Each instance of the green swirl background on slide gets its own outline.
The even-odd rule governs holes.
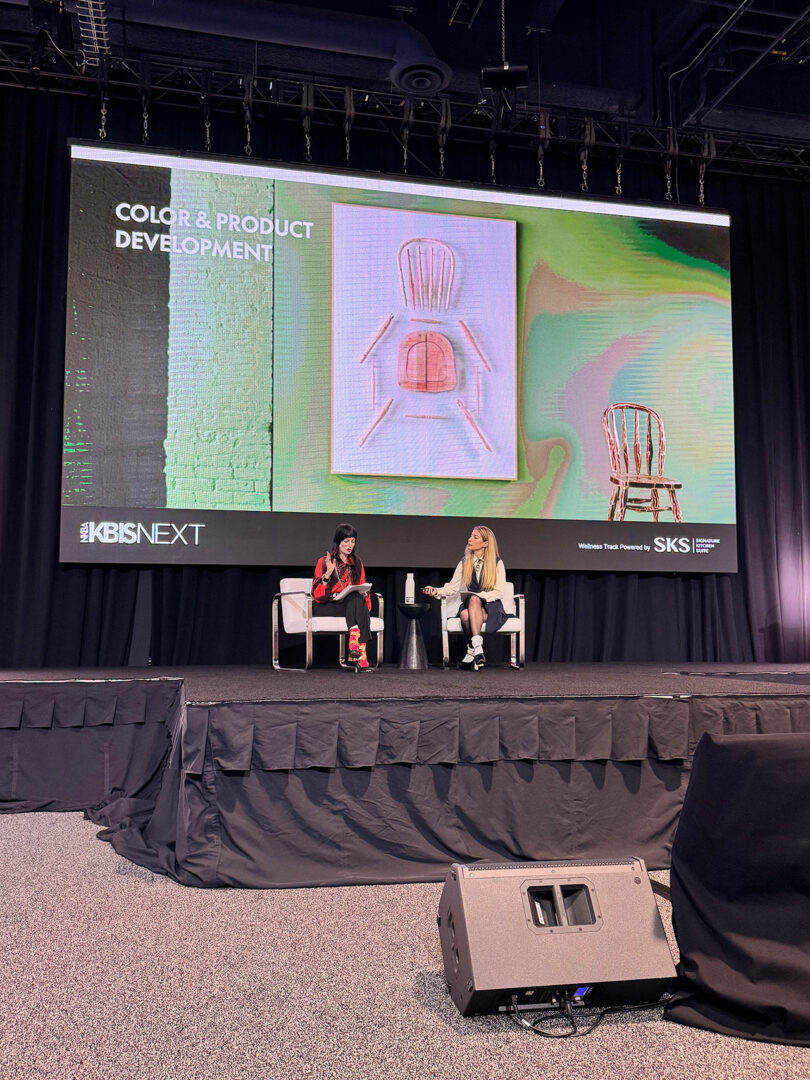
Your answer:
[[[584,519],[605,518],[610,494],[608,459],[601,424],[603,408],[615,401],[635,401],[654,408],[663,417],[667,440],[666,474],[682,482],[681,502],[685,521],[729,523],[735,520],[730,294],[727,229],[719,226],[575,212],[276,181],[274,214],[280,219],[313,221],[312,241],[276,240],[274,273],[275,305],[273,380],[274,417],[272,499],[273,510],[461,516]],[[331,205],[335,202],[516,220],[519,427],[517,481],[429,480],[330,475]]]

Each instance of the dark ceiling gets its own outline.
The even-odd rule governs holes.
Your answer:
[[[378,93],[405,92],[418,98],[492,104],[492,91],[481,91],[481,68],[501,65],[504,53],[510,67],[526,65],[525,86],[502,95],[510,113],[546,111],[667,128],[733,132],[810,144],[810,5],[800,0],[504,0],[402,0],[319,0],[285,4],[261,0],[0,0],[0,82],[29,86],[32,80],[77,81],[99,78],[99,70],[135,73],[139,81],[166,79],[172,66],[266,78],[306,80]]]

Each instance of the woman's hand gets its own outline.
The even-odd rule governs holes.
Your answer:
[[[331,556],[330,552],[326,552],[324,559],[324,576],[330,578],[334,572],[335,568],[335,563]]]
[[[424,594],[434,598],[438,595],[438,591],[435,587],[425,586],[422,590]]]

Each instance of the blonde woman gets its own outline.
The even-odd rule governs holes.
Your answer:
[[[477,525],[471,531],[462,560],[458,564],[451,580],[441,588],[425,587],[422,592],[432,597],[454,597],[461,594],[462,603],[459,615],[467,643],[467,651],[458,666],[463,670],[481,670],[485,665],[481,628],[485,621],[487,633],[497,631],[507,618],[502,603],[506,585],[505,567],[499,556],[496,538],[492,530],[482,525]]]

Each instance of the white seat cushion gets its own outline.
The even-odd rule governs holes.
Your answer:
[[[312,621],[312,628],[313,632],[347,632],[347,626],[345,618],[334,616],[325,616],[317,617],[313,616]]]
[[[307,578],[285,578],[280,581],[282,624],[287,634],[306,633],[306,602],[312,582]],[[312,632],[348,632],[345,618],[337,616],[317,616],[317,605],[313,604]],[[378,632],[384,629],[384,621],[377,617],[371,617],[371,632]]]
[[[312,628],[313,632],[347,632],[348,628],[345,618],[336,616],[322,616],[318,617],[313,614],[312,623]],[[372,617],[370,621],[372,632],[378,632],[384,628],[384,621],[376,617]],[[305,623],[300,632],[305,632]]]

